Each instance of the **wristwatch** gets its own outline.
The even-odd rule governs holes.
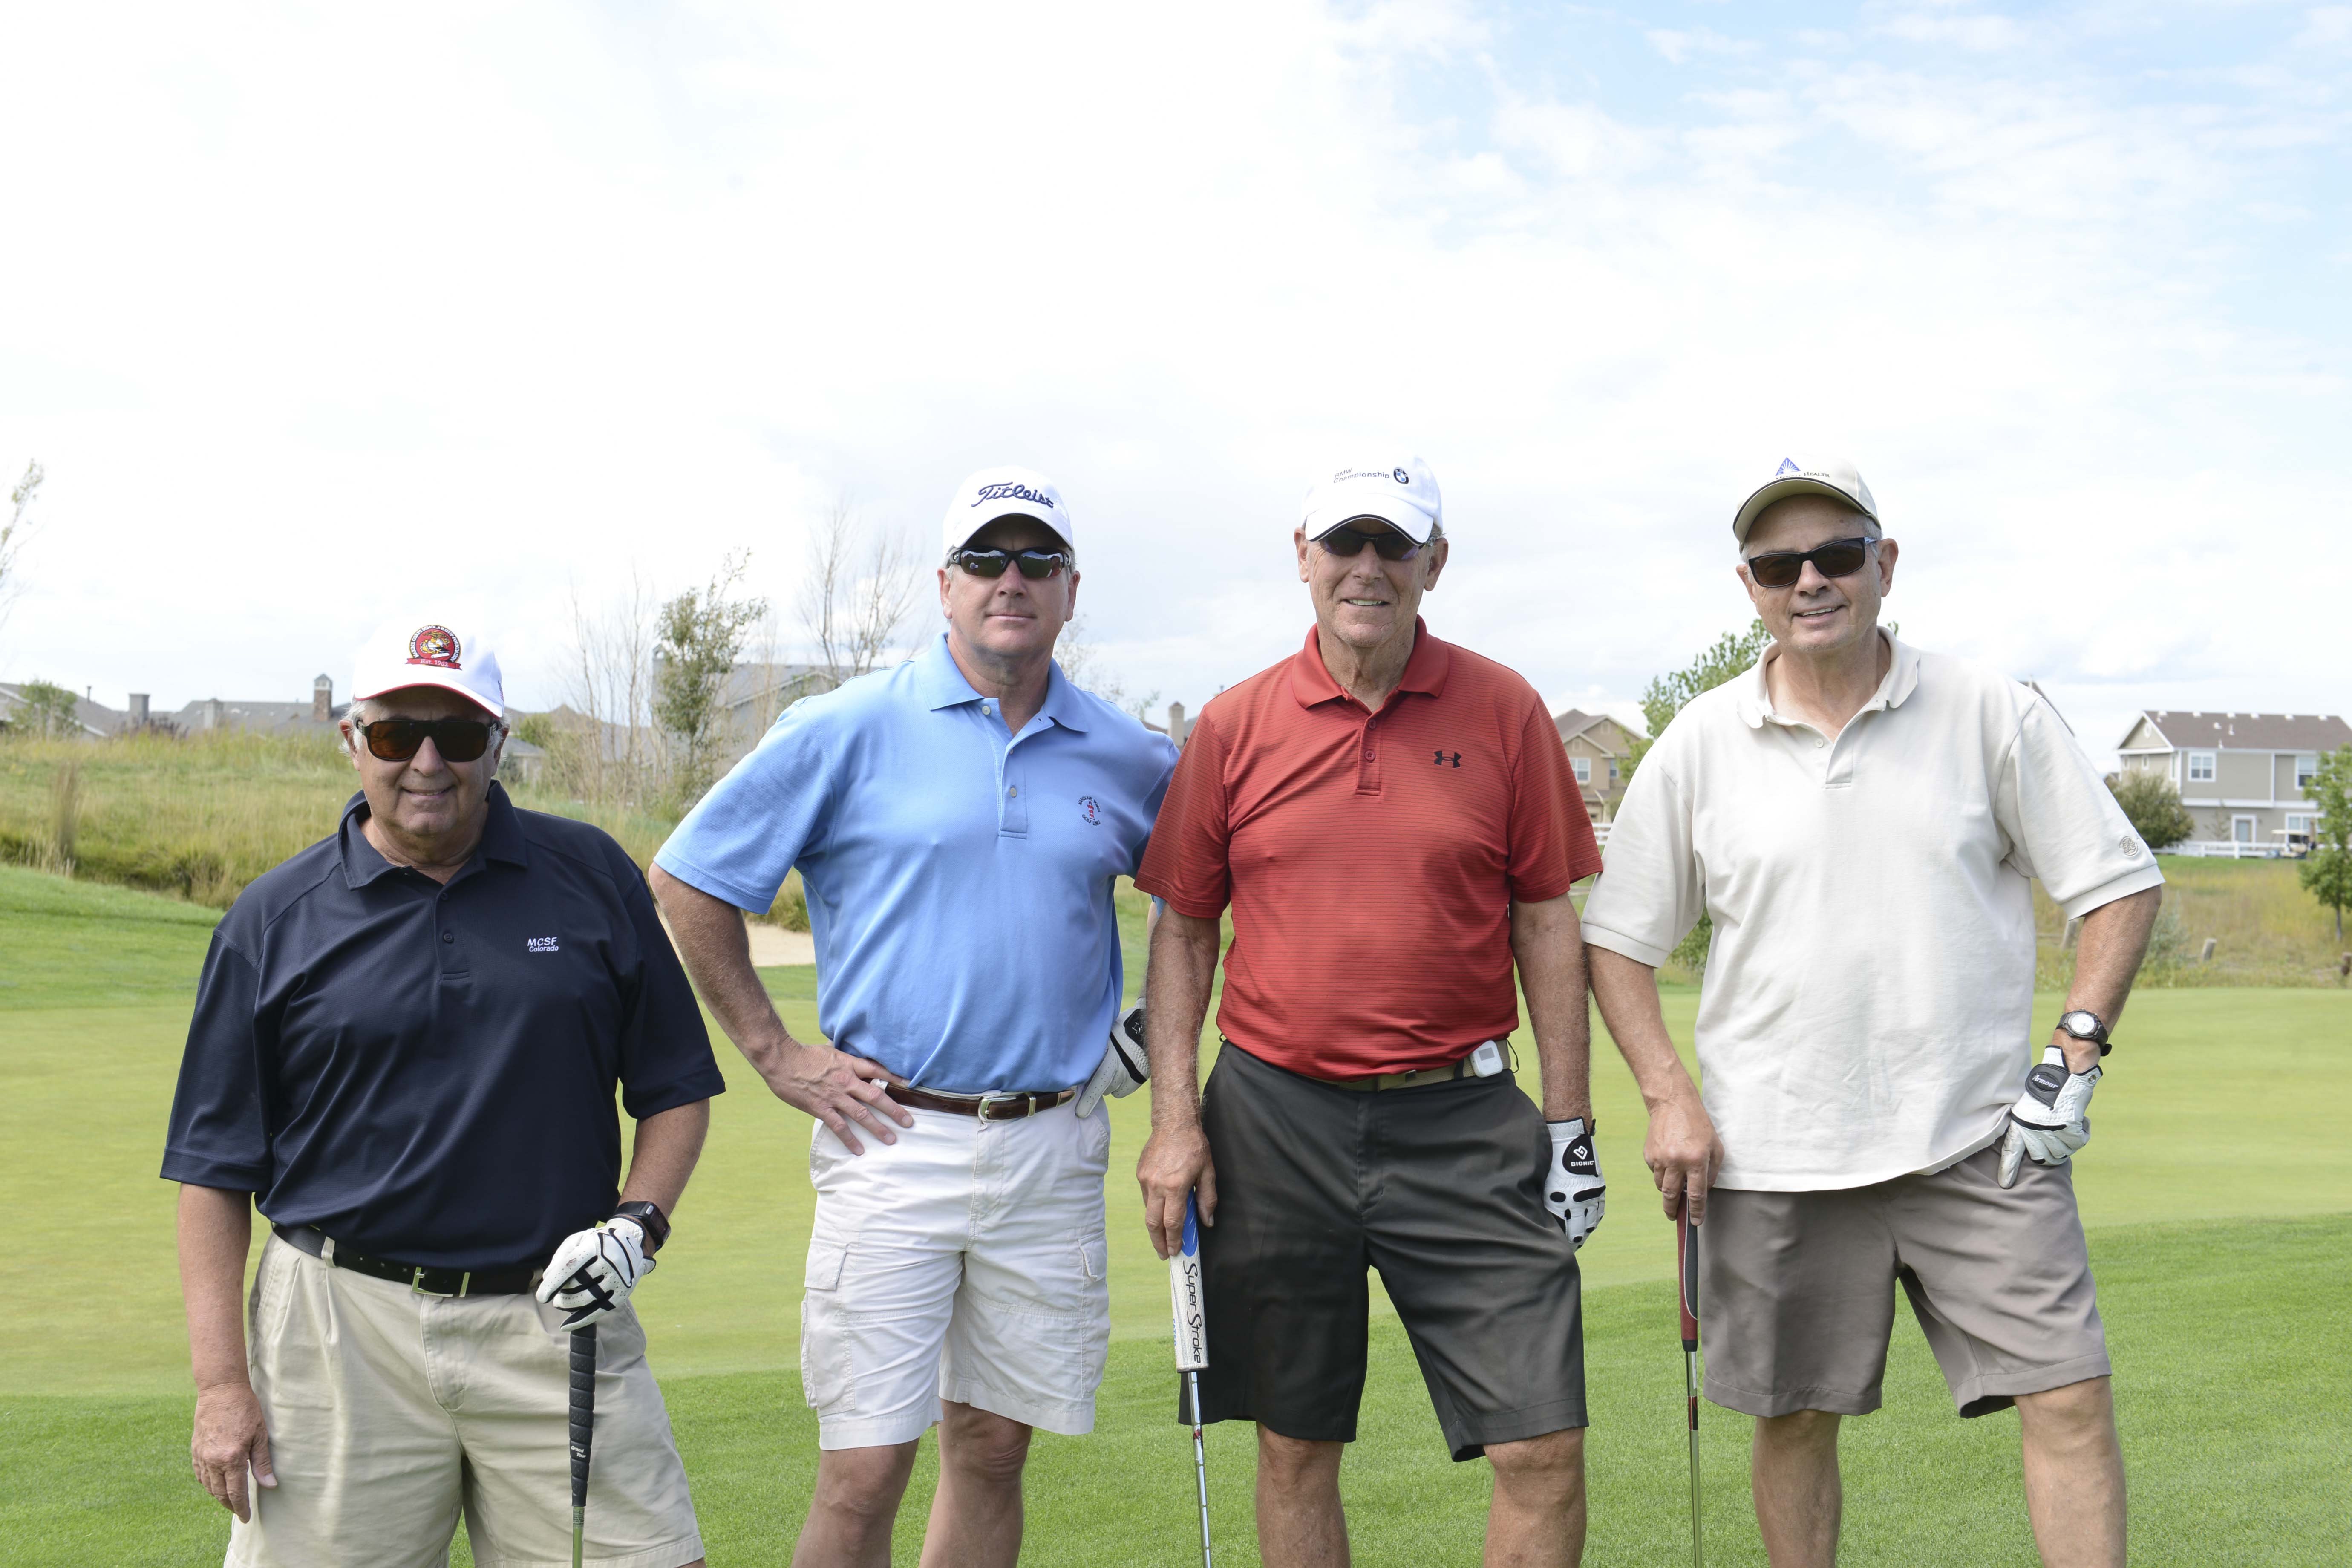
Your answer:
[[[671,1227],[657,1205],[646,1201],[631,1201],[619,1204],[613,1217],[619,1218],[625,1217],[636,1222],[646,1233],[648,1245],[646,1248],[648,1257],[657,1252],[666,1242]]]
[[[2076,1009],[2062,1014],[2057,1022],[2057,1028],[2076,1038],[2097,1044],[2102,1058],[2112,1050],[2107,1025],[2091,1011]]]

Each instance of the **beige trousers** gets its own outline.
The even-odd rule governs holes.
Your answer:
[[[525,1294],[446,1300],[332,1268],[273,1237],[266,1246],[251,1296],[248,1338],[253,1384],[267,1418],[277,1488],[256,1489],[253,1521],[231,1527],[229,1568],[419,1568],[444,1564],[461,1512],[482,1568],[564,1567],[571,1562],[567,1336],[557,1314]],[[604,1568],[680,1568],[704,1555],[683,1469],[635,1312],[627,1308],[601,1323],[585,1559]]]

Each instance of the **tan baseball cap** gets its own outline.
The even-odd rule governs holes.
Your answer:
[[[1732,525],[1736,540],[1743,545],[1757,517],[1771,504],[1794,494],[1820,494],[1842,501],[1883,525],[1874,498],[1853,464],[1840,458],[1823,463],[1801,465],[1792,458],[1784,458],[1771,477],[1752,491],[1738,510]]]

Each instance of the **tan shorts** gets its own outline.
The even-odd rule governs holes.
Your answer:
[[[1899,1279],[1964,1417],[2007,1408],[2016,1398],[2111,1373],[2069,1168],[2025,1164],[2013,1189],[1997,1185],[1998,1144],[1942,1171],[1848,1190],[1809,1192],[1714,1191],[1701,1232],[1701,1304],[1706,1395],[1717,1405],[1761,1417],[1811,1410],[1859,1415],[1878,1408]]]
[[[477,1563],[504,1568],[571,1563],[567,1336],[557,1315],[525,1294],[445,1300],[331,1267],[273,1237],[266,1246],[253,1289],[248,1329],[252,1382],[268,1422],[277,1488],[256,1489],[253,1522],[233,1525],[226,1562],[233,1568],[442,1568],[462,1510]],[[605,1568],[681,1568],[704,1555],[685,1477],[634,1310],[627,1309],[598,1324],[599,1359],[584,1558]]]

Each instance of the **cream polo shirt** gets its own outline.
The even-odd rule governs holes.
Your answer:
[[[1850,1188],[1951,1164],[1997,1138],[2028,1066],[2036,942],[2029,879],[2037,878],[2070,918],[2162,881],[2152,857],[2062,721],[2041,697],[1997,673],[1889,639],[1894,660],[1876,693],[1834,740],[1773,710],[1763,666],[1689,702],[1645,756],[1623,800],[1582,920],[1586,941],[1655,968],[1706,910],[1715,922],[1696,1036],[1705,1102],[1727,1151],[1719,1184],[1736,1189],[1793,1191]]]

